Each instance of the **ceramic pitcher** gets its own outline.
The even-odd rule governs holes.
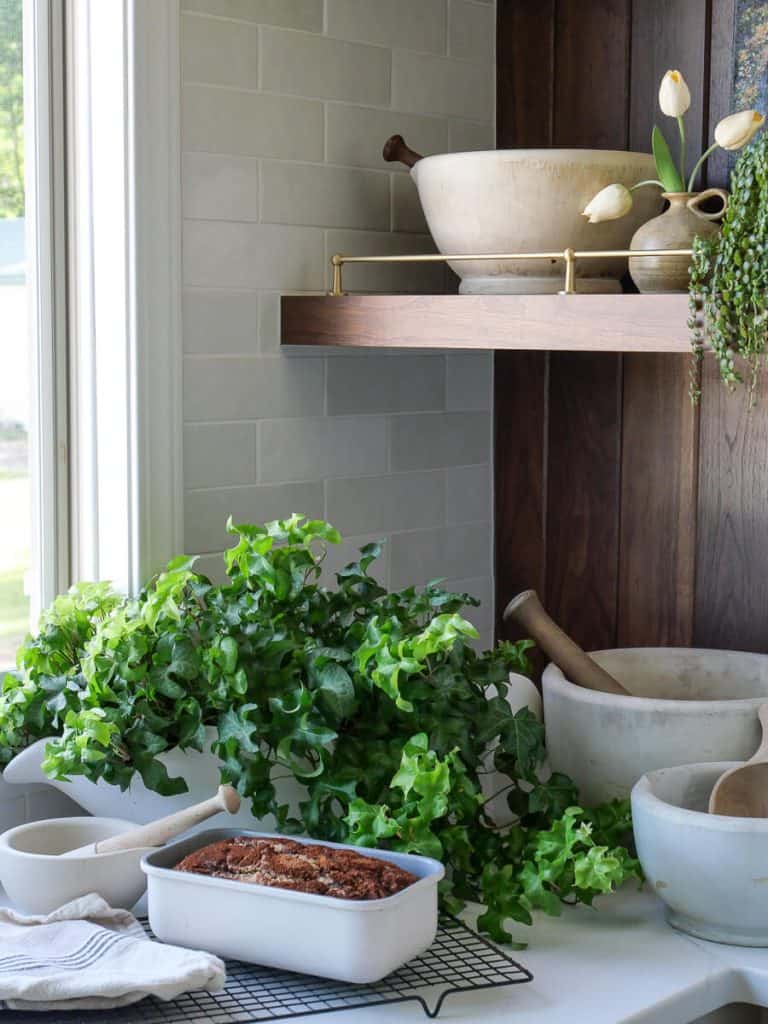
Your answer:
[[[697,193],[663,193],[663,198],[669,202],[669,207],[665,212],[642,225],[635,233],[630,244],[630,249],[679,249],[691,247],[694,236],[709,236],[718,232],[720,228],[716,222],[724,215],[728,202],[728,193],[719,188],[711,188]],[[684,292],[688,290],[690,257],[684,256],[655,257],[629,258],[629,269],[633,280],[641,293],[674,292]],[[708,213],[700,209],[700,203],[714,195],[722,200],[722,208],[714,213]]]

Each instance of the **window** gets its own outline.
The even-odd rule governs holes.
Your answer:
[[[75,579],[111,579],[117,587],[133,592],[181,548],[180,211],[178,0],[0,0],[0,674],[13,664],[16,649],[44,606]]]
[[[14,664],[16,649],[44,604],[54,596],[67,572],[66,422],[65,387],[66,364],[63,293],[57,274],[63,277],[63,160],[57,158],[61,152],[61,76],[63,48],[60,4],[39,0],[0,0],[0,668]]]

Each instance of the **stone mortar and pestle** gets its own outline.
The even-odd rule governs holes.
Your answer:
[[[753,716],[757,710],[763,738],[753,757],[741,762],[678,763],[685,754],[685,746],[677,754],[678,761],[668,766],[644,771],[631,792],[635,845],[649,885],[665,905],[670,925],[702,939],[742,946],[768,947],[768,716],[768,702],[745,710]],[[514,622],[532,636],[570,683],[594,692],[596,702],[610,701],[604,725],[610,739],[611,716],[626,697],[628,705],[650,703],[642,697],[634,697],[623,685],[582,650],[551,620],[533,591],[526,591],[509,602],[503,620]],[[662,733],[668,724],[663,718],[651,718]],[[650,716],[663,715],[657,698]],[[685,705],[685,701],[670,701],[670,705]],[[717,717],[716,705],[709,715]]]
[[[236,813],[240,806],[240,797],[231,786],[220,786],[216,794],[209,799],[143,826],[119,819],[92,817],[59,818],[33,822],[12,828],[0,836],[0,881],[14,906],[27,913],[47,914],[75,898],[97,891],[112,907],[131,909],[146,889],[146,878],[139,864],[145,854],[221,812]]]

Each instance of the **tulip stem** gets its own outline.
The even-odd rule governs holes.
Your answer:
[[[641,187],[652,185],[658,186],[664,189],[663,183],[656,179],[649,179],[637,183],[629,188],[629,191],[632,192],[637,189]]]
[[[698,173],[704,163],[714,150],[718,148],[718,143],[714,142],[708,149],[707,148],[694,166],[688,182],[688,192],[692,192],[694,187],[695,181]]]
[[[686,136],[684,122],[682,114],[677,116],[680,139],[680,171],[681,181],[685,181],[685,165],[686,143]]]

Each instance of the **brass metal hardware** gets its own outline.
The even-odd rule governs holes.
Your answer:
[[[353,263],[398,263],[472,261],[561,260],[565,262],[564,275],[564,286],[560,293],[564,295],[576,294],[575,260],[579,259],[664,256],[692,256],[692,249],[648,250],[604,250],[576,251],[569,247],[560,252],[464,254],[419,254],[364,256],[348,256],[336,253],[332,258],[332,287],[329,295],[337,297],[344,295],[342,283],[342,272],[344,264]]]

